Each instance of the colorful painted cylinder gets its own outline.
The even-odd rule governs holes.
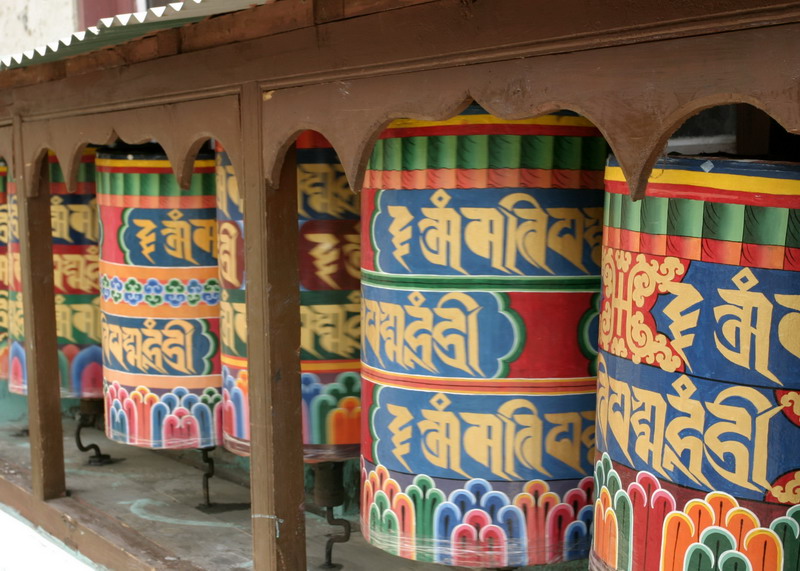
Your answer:
[[[216,171],[219,273],[222,295],[220,303],[221,358],[223,411],[223,444],[225,448],[239,455],[250,455],[249,390],[247,360],[247,337],[244,245],[243,203],[233,165],[221,145],[216,145]]]
[[[181,191],[161,147],[152,145],[127,148],[103,148],[97,152],[98,201],[102,228],[100,271],[103,363],[107,436],[113,440],[147,448],[203,448],[221,443],[222,406],[219,348],[220,286],[217,259],[217,233],[214,156],[202,150],[195,163],[190,189]]]
[[[7,381],[9,377],[8,373],[9,367],[9,337],[8,333],[9,315],[9,263],[8,250],[9,234],[8,211],[8,187],[10,180],[7,164],[0,159],[0,382]]]
[[[301,373],[304,456],[308,462],[357,458],[359,453],[361,404],[360,359],[360,217],[358,197],[349,187],[343,169],[334,150],[325,138],[315,132],[305,131],[297,140],[298,215],[299,221],[299,261],[301,341]]]
[[[670,158],[658,162],[649,181],[646,198],[633,203],[619,165],[611,159],[606,170],[606,203],[599,344],[595,524],[592,564],[594,568],[651,571],[688,571],[717,570],[784,571],[798,569],[800,558],[800,318],[800,165],[718,159]]]
[[[361,209],[366,228],[362,241],[362,403],[369,412],[362,427],[362,531],[371,544],[409,559],[475,567],[500,567],[537,564],[588,557],[593,487],[596,333],[602,225],[602,173],[608,149],[598,130],[585,119],[565,112],[521,121],[503,121],[472,105],[464,114],[443,122],[394,121],[377,142],[367,174]]]
[[[89,148],[83,153],[78,172],[77,192],[68,193],[61,169],[54,154],[48,154],[51,197],[51,220],[53,247],[54,281],[54,294],[61,393],[62,397],[102,398],[103,392],[98,268],[99,232],[95,186],[95,149]],[[17,394],[27,394],[27,368],[24,344],[24,322],[18,227],[16,184],[11,183],[9,197],[10,242],[8,247],[9,283],[9,390]]]

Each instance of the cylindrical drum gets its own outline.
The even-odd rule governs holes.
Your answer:
[[[9,316],[9,266],[8,245],[9,239],[8,206],[7,202],[8,194],[8,185],[11,184],[7,164],[0,158],[0,382],[8,380],[9,358],[9,338],[8,334]]]
[[[89,148],[83,153],[79,167],[76,193],[68,193],[61,169],[54,154],[48,154],[51,198],[51,221],[53,248],[54,288],[59,370],[62,397],[102,398],[102,363],[98,271],[99,230],[95,186],[95,149]],[[16,185],[12,186],[9,198],[10,237],[9,254],[9,323],[10,337],[9,360],[9,391],[19,394],[27,394],[27,368],[24,344],[24,324],[18,226]]]
[[[189,190],[180,190],[167,157],[157,145],[99,149],[97,158],[98,200],[102,229],[100,269],[103,362],[107,436],[113,440],[142,447],[161,448],[199,448],[213,446],[221,441],[221,383],[219,353],[219,316],[220,287],[217,260],[217,233],[214,156],[203,150],[196,160]]]
[[[608,148],[598,130],[585,119],[566,112],[517,121],[500,120],[474,105],[458,116],[443,122],[394,121],[382,135],[372,156],[363,193],[362,282],[362,402],[366,412],[362,433],[362,530],[370,543],[405,558],[474,567],[499,567],[539,564],[587,557],[590,541],[594,444],[596,330],[602,219],[602,172]]]
[[[304,455],[307,462],[358,458],[361,407],[360,358],[360,217],[358,196],[351,191],[338,157],[328,141],[318,133],[306,131],[297,139],[297,158],[301,345],[301,375]]]
[[[216,144],[216,171],[219,273],[222,294],[220,309],[222,391],[223,443],[225,448],[239,455],[250,455],[250,431],[247,353],[247,339],[243,205],[235,173],[229,157],[220,144]]]
[[[710,158],[668,158],[656,163],[644,199],[633,203],[619,165],[612,159],[606,170],[606,200],[599,338],[595,528],[592,567],[644,571],[795,571],[800,561],[800,310],[800,165]]]

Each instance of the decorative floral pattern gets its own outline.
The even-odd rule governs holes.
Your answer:
[[[800,562],[800,505],[789,506],[785,513],[763,526],[758,516],[751,510],[740,505],[736,498],[724,492],[712,491],[699,498],[689,499],[680,509],[674,495],[662,487],[660,481],[649,472],[639,471],[625,489],[607,453],[596,463],[595,476],[598,492],[595,502],[595,529],[593,549],[596,556],[615,569],[631,571],[796,571]]]
[[[221,440],[222,418],[222,407],[218,406],[222,401],[222,397],[217,389],[209,386],[198,393],[179,386],[159,395],[142,385],[130,392],[115,382],[106,387],[106,433],[110,439],[133,445],[155,448],[202,448],[214,446]]]
[[[379,466],[368,472],[362,467],[362,531],[369,542],[393,554],[416,560],[472,567],[499,567],[544,564],[586,558],[591,541],[593,478],[585,478],[561,497],[552,491],[548,483],[541,480],[530,481],[521,486],[522,491],[510,498],[505,492],[494,490],[491,483],[483,479],[471,479],[448,494],[438,488],[434,479],[426,475],[415,475],[412,483],[403,489],[384,466]]]
[[[100,288],[102,299],[116,304],[123,303],[131,306],[144,305],[151,307],[166,305],[176,308],[185,305],[194,307],[200,304],[217,305],[220,300],[221,287],[218,278],[212,278],[202,281],[193,278],[185,282],[175,278],[162,282],[154,278],[148,278],[143,281],[134,277],[129,277],[123,282],[119,277],[103,274],[100,279]]]

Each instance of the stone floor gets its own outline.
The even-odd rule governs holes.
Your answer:
[[[87,466],[87,454],[78,452],[73,439],[73,423],[66,419],[64,444],[67,485],[72,496],[125,523],[150,540],[168,549],[177,558],[207,569],[252,569],[249,487],[217,476],[210,481],[211,499],[216,505],[214,510],[199,509],[202,502],[202,472],[186,460],[199,462],[199,452],[187,452],[180,455],[167,455],[109,442],[101,432],[94,429],[84,429],[84,442],[96,442],[117,461],[104,467]],[[357,530],[349,543],[335,545],[333,560],[349,571],[373,571],[377,569],[407,570],[442,569],[441,566],[412,562],[385,553],[367,544]],[[324,562],[324,546],[331,529],[321,516],[307,514],[307,549],[308,569],[317,569]],[[0,428],[0,458],[25,467],[29,466],[28,438],[11,435],[21,427],[4,423]]]
[[[242,570],[252,568],[249,490],[242,478],[237,482],[217,476],[210,482],[211,498],[216,507],[212,510],[202,509],[202,473],[199,469],[200,453],[192,451],[175,454],[163,454],[109,442],[99,430],[84,430],[84,442],[96,442],[117,461],[105,466],[93,468],[86,463],[88,455],[77,450],[73,437],[74,422],[64,419],[64,443],[67,484],[71,496],[127,524],[146,538],[170,551],[176,558],[206,569]],[[335,545],[333,560],[348,571],[390,571],[443,570],[444,566],[410,561],[390,555],[369,545],[356,529],[349,543]],[[17,422],[0,422],[0,458],[21,466],[29,466],[28,438],[11,435],[20,428]],[[319,569],[324,560],[324,546],[331,529],[321,517],[308,513],[306,520],[308,569]],[[0,569],[73,569],[63,565],[1,566],[11,559],[18,545],[0,539],[0,552],[4,553]],[[547,568],[552,569],[586,569],[584,561]],[[71,564],[75,561],[71,554],[63,553],[64,561]]]

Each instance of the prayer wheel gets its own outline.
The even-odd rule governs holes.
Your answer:
[[[9,237],[8,206],[7,202],[8,196],[9,175],[7,164],[0,159],[0,314],[3,318],[0,322],[0,382],[7,381],[9,377],[8,373],[9,367],[9,337],[8,333],[9,289],[9,268],[8,247]]]
[[[633,203],[619,164],[612,158],[607,165],[599,338],[595,531],[591,562],[592,568],[651,571],[692,571],[715,570],[784,571],[800,566],[800,316],[800,165],[714,158],[667,158],[656,163],[644,199]]]
[[[222,407],[219,340],[220,334],[220,285],[217,261],[217,233],[214,153],[202,150],[196,160],[189,190],[180,190],[166,155],[156,144],[133,147],[108,147],[97,151],[98,202],[102,229],[100,269],[103,365],[107,437],[116,441],[148,448],[205,448],[221,443]]]
[[[358,458],[360,433],[360,344],[360,217],[358,196],[351,191],[335,151],[327,140],[318,133],[306,131],[297,139],[298,224],[301,342],[301,368],[304,457],[307,462],[334,461]]]
[[[380,136],[369,164],[362,201],[364,232],[362,239],[362,401],[365,411],[362,434],[362,530],[369,543],[405,558],[472,567],[501,567],[538,564],[588,557],[593,493],[591,473],[594,456],[595,366],[603,197],[601,177],[608,148],[596,127],[570,112],[512,121],[498,119],[474,104],[459,116],[441,122],[395,121]]]
[[[219,275],[222,289],[222,298],[220,304],[221,356],[223,411],[223,444],[225,448],[237,454],[245,456],[250,454],[250,428],[248,388],[246,299],[245,284],[243,204],[234,170],[229,157],[220,144],[216,145],[216,167]]]
[[[79,167],[76,192],[68,193],[61,169],[54,154],[48,154],[51,198],[50,204],[53,248],[54,286],[59,372],[62,397],[91,398],[101,399],[103,395],[98,267],[99,233],[95,186],[95,149],[89,148],[84,151]],[[17,187],[13,182],[9,184],[8,216],[9,220],[8,270],[9,344],[8,354],[9,390],[17,394],[27,394],[27,367],[24,343],[24,323],[17,208]]]
[[[305,460],[311,462],[342,460],[358,457],[360,424],[359,331],[360,309],[359,280],[359,215],[357,197],[349,188],[341,165],[329,142],[316,133],[305,132],[298,138],[297,146],[301,342],[302,425]],[[244,232],[241,197],[229,158],[218,147],[217,164],[220,277],[223,290],[221,306],[224,442],[226,449],[247,456],[250,449],[244,273]]]

